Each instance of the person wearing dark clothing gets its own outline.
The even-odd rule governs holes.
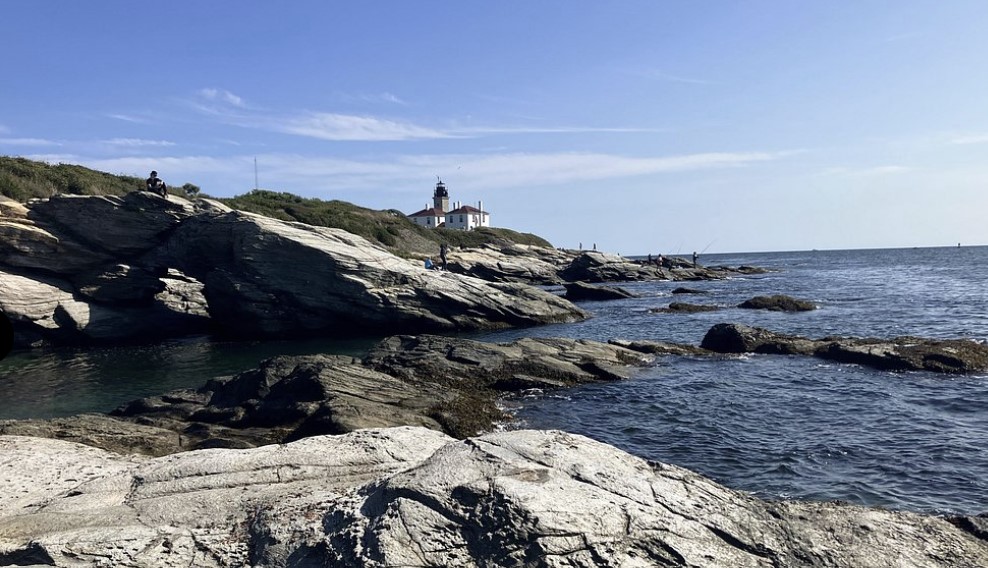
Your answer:
[[[693,266],[695,269],[697,266],[698,256],[699,256],[697,252],[694,251],[692,256]]]
[[[447,268],[447,259],[448,247],[446,243],[441,243],[440,247],[440,251],[441,269],[445,271]]]
[[[149,178],[146,181],[146,190],[158,194],[163,197],[167,197],[167,189],[165,183],[159,178],[156,171],[152,171]]]

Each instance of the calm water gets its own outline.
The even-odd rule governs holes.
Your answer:
[[[558,428],[590,436],[650,459],[674,463],[698,471],[729,486],[767,497],[834,499],[920,511],[978,513],[988,511],[988,375],[955,377],[923,373],[889,373],[802,357],[748,356],[710,359],[668,357],[641,371],[633,380],[523,397],[507,402],[519,418],[514,427]],[[988,340],[988,247],[706,255],[703,264],[753,265],[780,270],[767,274],[722,281],[687,283],[708,294],[674,297],[669,292],[680,283],[656,282],[623,285],[641,296],[626,300],[581,304],[596,316],[585,322],[479,335],[478,339],[504,341],[526,336],[561,336],[603,340],[614,338],[664,340],[697,344],[712,324],[738,322],[806,336],[845,335],[887,337],[901,335]],[[210,378],[254,367],[260,359],[280,353],[360,353],[368,343],[309,342],[217,343],[194,338],[151,347],[21,353],[0,363],[0,418],[49,417],[84,411],[105,411],[134,398],[179,387],[198,386]],[[782,293],[816,302],[821,308],[809,313],[784,314],[730,308],[754,295]],[[723,311],[697,314],[650,314],[647,310],[676,300],[725,306]]]

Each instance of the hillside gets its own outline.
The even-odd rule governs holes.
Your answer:
[[[398,255],[409,256],[436,253],[440,242],[444,241],[455,247],[474,247],[489,243],[502,245],[514,243],[552,247],[549,242],[535,235],[497,228],[483,228],[469,232],[443,229],[432,230],[413,224],[398,210],[375,211],[337,200],[328,201],[268,190],[255,190],[232,198],[213,198],[232,208],[283,220],[301,222],[312,225],[339,228],[379,243]],[[53,165],[21,158],[0,156],[0,194],[22,203],[34,198],[48,198],[55,194],[102,195],[120,195],[143,189],[144,180],[138,177],[109,174],[76,165],[62,164]],[[188,183],[181,188],[171,187],[170,192],[184,196],[187,188],[197,192],[199,188]]]

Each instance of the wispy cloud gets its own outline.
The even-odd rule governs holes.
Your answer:
[[[110,113],[106,114],[107,117],[126,122],[138,124],[147,124],[151,122],[151,120],[145,117],[128,114],[116,113]]]
[[[9,128],[2,124],[0,124],[0,134],[8,134],[12,132]]]
[[[264,154],[256,156],[260,169],[261,186],[310,196],[343,198],[361,202],[360,194],[375,193],[405,194],[423,191],[423,180],[432,180],[436,174],[455,173],[456,182],[474,192],[488,193],[511,189],[542,187],[683,172],[748,167],[785,158],[786,152],[741,152],[737,153],[705,153],[671,156],[633,157],[608,154],[572,153],[428,154],[388,156],[365,160],[345,159],[322,155]],[[72,155],[47,154],[32,157],[51,162],[77,163],[103,171],[136,175],[155,169],[173,183],[188,181],[195,183],[214,195],[231,195],[243,193],[253,187],[253,155],[222,158],[207,156],[132,156],[101,159]]]
[[[0,138],[0,145],[36,147],[51,146],[62,146],[61,142],[46,139],[34,138]]]
[[[330,113],[311,113],[275,123],[275,129],[287,133],[327,140],[342,141],[398,141],[402,140],[452,138],[457,136],[443,131],[415,125],[410,123],[378,118],[370,116],[361,116]]]
[[[394,94],[389,92],[382,92],[384,93],[368,94],[364,94],[345,96],[345,98],[352,100],[370,103],[382,103],[405,106],[409,104],[406,101]]]
[[[198,95],[204,99],[209,101],[225,103],[233,106],[245,109],[246,105],[243,99],[229,91],[223,89],[209,88],[205,88],[198,91]]]
[[[100,141],[104,144],[113,146],[134,147],[171,147],[176,145],[175,143],[164,140],[150,140],[130,138],[116,138],[112,139]]]
[[[950,144],[962,145],[979,144],[988,143],[988,134],[984,133],[979,134],[970,134],[957,136],[950,140]]]

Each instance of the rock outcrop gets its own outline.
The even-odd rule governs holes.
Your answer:
[[[972,373],[988,371],[988,345],[968,340],[944,340],[910,337],[901,337],[889,339],[829,337],[815,340],[797,336],[783,334],[739,324],[718,324],[708,331],[701,344],[702,348],[721,353],[748,353],[809,355],[844,363],[858,364],[879,369],[897,371],[916,371],[921,370],[945,373]]]
[[[428,272],[413,262],[395,256],[364,239],[341,230],[314,227],[231,210],[210,200],[189,201],[173,196],[165,198],[142,192],[119,196],[58,196],[29,204],[26,212],[0,218],[0,305],[13,322],[19,346],[42,342],[115,341],[202,332],[207,327],[216,332],[254,337],[311,333],[383,333],[491,329],[578,320],[587,315],[561,297],[523,284],[494,283],[450,273]]]
[[[658,280],[683,281],[712,280],[722,279],[741,274],[755,274],[765,272],[764,269],[749,267],[734,268],[719,266],[695,266],[687,260],[676,257],[666,257],[662,264],[630,260],[618,255],[594,251],[583,251],[570,264],[559,272],[560,277],[567,282],[581,281],[595,283]]]
[[[494,282],[512,282],[536,285],[554,285],[562,282],[558,272],[572,261],[574,255],[566,251],[538,246],[515,244],[508,246],[485,245],[477,248],[463,249],[454,249],[449,251],[447,269],[452,272],[463,274]]]
[[[580,282],[565,283],[564,286],[566,292],[565,297],[571,301],[577,301],[594,300],[598,301],[619,299],[635,297],[636,295],[620,287],[607,286],[597,286]]]
[[[0,563],[57,566],[254,566],[499,567],[503,566],[576,567],[679,566],[725,567],[812,566],[927,567],[988,565],[988,542],[971,530],[981,519],[969,517],[944,518],[831,503],[766,502],[729,489],[679,467],[645,461],[588,438],[554,431],[514,431],[458,441],[424,428],[397,428],[321,437],[245,450],[213,449],[156,458],[125,457],[68,442],[5,436],[0,442]]]
[[[137,400],[116,409],[111,416],[87,415],[46,420],[0,420],[0,434],[51,437],[80,442],[116,452],[159,455],[203,448],[241,448],[290,441],[313,435],[346,433],[360,429],[409,425],[426,427],[461,437],[492,429],[495,423],[506,418],[496,403],[504,394],[535,388],[546,390],[590,382],[620,380],[633,376],[635,367],[650,363],[656,350],[626,348],[620,345],[569,339],[523,339],[506,345],[426,335],[422,336],[397,336],[385,339],[363,360],[339,356],[276,357],[232,378],[211,381],[196,390],[182,390]]]

